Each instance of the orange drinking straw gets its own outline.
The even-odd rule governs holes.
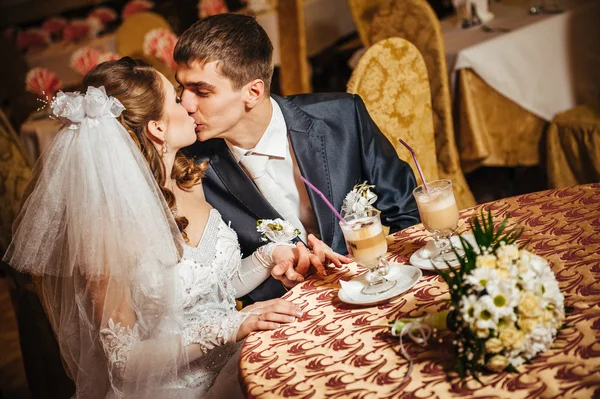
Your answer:
[[[427,184],[423,173],[419,163],[416,157],[416,155],[414,151],[406,142],[399,138],[399,142],[407,148],[411,153],[414,161],[423,183],[425,190],[425,191],[429,192]]]

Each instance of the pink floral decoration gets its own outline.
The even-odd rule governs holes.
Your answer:
[[[67,20],[61,17],[49,17],[42,25],[42,29],[46,31],[51,35],[55,37],[60,37],[64,29],[67,24]]]
[[[23,49],[27,49],[39,47],[43,47],[51,43],[50,34],[46,31],[42,29],[36,28],[32,28],[18,33],[17,38],[17,44],[19,48]]]
[[[54,72],[42,67],[37,67],[32,69],[27,73],[25,81],[26,85],[26,90],[38,95],[44,99],[49,99],[53,98],[57,91],[61,89],[62,83],[58,78]]]
[[[12,39],[14,38],[16,33],[16,30],[13,26],[5,28],[2,32],[2,36],[7,39]]]
[[[118,54],[113,52],[105,52],[101,54],[98,60],[98,64],[102,63],[102,62],[118,60],[123,57],[120,57],[122,56]]]
[[[69,22],[65,28],[63,32],[63,39],[67,42],[76,42],[88,38],[90,35],[90,25],[87,20],[81,19],[74,19]]]
[[[101,52],[97,49],[88,47],[84,47],[75,51],[71,56],[70,63],[71,68],[73,69],[83,76],[86,74],[98,64],[101,56]]]
[[[121,14],[123,20],[131,16],[141,12],[147,11],[153,8],[154,4],[153,2],[145,0],[130,0],[124,7]]]
[[[205,17],[222,13],[226,13],[229,11],[226,4],[225,4],[224,0],[200,0],[198,4],[199,14],[200,18],[205,18]]]
[[[112,9],[108,7],[98,7],[90,12],[87,17],[94,17],[99,19],[102,23],[104,27],[109,23],[115,21],[118,16],[116,12]]]
[[[178,39],[174,33],[165,28],[156,28],[147,33],[144,39],[144,54],[154,56],[169,67],[174,72],[177,66],[173,59],[173,52]]]

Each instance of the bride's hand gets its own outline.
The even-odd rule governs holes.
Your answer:
[[[274,299],[269,301],[259,302],[245,307],[241,312],[247,312],[251,314],[240,326],[236,338],[238,341],[246,337],[250,332],[264,330],[271,330],[279,328],[283,324],[294,322],[299,317],[303,315],[300,307],[286,300],[280,299]]]

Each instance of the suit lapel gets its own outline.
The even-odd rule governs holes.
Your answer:
[[[273,95],[280,107],[284,116],[293,150],[301,173],[305,178],[313,184],[332,202],[332,187],[328,169],[324,134],[322,133],[326,127],[322,126],[320,121],[311,118],[298,107],[285,98]],[[332,243],[335,227],[335,216],[321,198],[308,187],[306,187],[317,222],[321,238],[325,242]]]
[[[278,213],[263,196],[253,182],[247,175],[234,158],[224,141],[210,159],[210,165],[212,169],[224,185],[234,197],[259,219],[269,219],[282,218]]]

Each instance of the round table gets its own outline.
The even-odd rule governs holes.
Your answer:
[[[447,308],[447,287],[439,275],[425,271],[422,278],[412,289],[386,303],[370,307],[360,307],[344,304],[337,297],[340,279],[348,279],[365,271],[352,264],[346,270],[321,278],[310,278],[287,293],[285,298],[302,306],[304,314],[297,322],[285,325],[276,330],[252,333],[244,343],[240,363],[240,376],[249,398],[449,398],[529,398],[572,397],[583,398],[600,397],[600,183],[529,194],[497,201],[482,206],[491,209],[497,222],[510,213],[510,225],[519,224],[526,228],[521,241],[530,240],[526,248],[547,259],[556,275],[568,309],[565,327],[554,342],[552,349],[519,368],[520,374],[506,373],[483,375],[484,386],[469,378],[464,384],[456,377],[448,377],[455,365],[449,332],[442,333],[443,343],[431,340],[424,348],[407,339],[406,347],[414,362],[412,374],[403,382],[409,363],[398,354],[399,342],[389,334],[389,321],[401,317],[414,317]],[[390,260],[398,262],[404,261],[431,238],[420,224],[389,237]],[[479,210],[480,206],[462,211],[463,221]]]

